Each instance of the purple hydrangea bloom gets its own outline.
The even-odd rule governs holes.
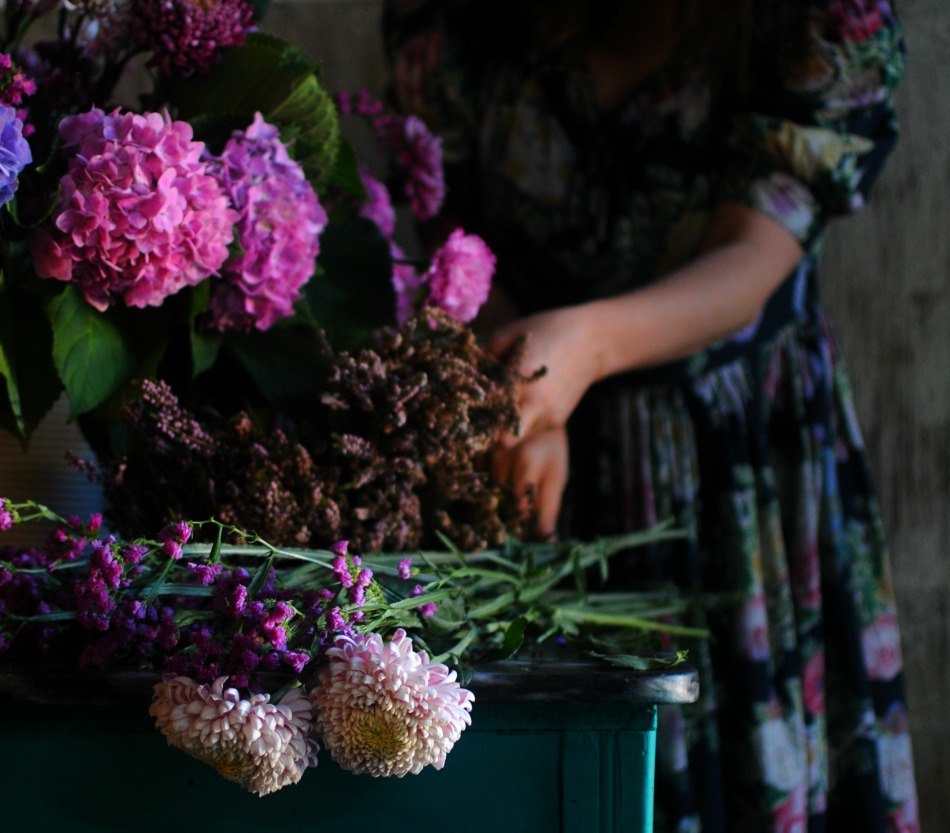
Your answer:
[[[466,235],[461,228],[456,228],[436,254],[429,269],[422,279],[428,288],[427,305],[439,308],[458,320],[467,323],[474,319],[489,293],[496,260],[494,255],[482,239],[476,235]]]
[[[214,282],[210,303],[211,325],[214,329],[268,329],[276,320],[293,314],[293,305],[300,297],[300,289],[313,274],[319,247],[319,236],[329,221],[299,163],[291,159],[274,126],[267,123],[258,112],[253,123],[246,131],[235,131],[220,157],[212,162],[217,176],[238,214],[236,231],[242,252],[228,260],[222,271],[223,280]]]
[[[19,173],[32,161],[31,149],[23,136],[23,123],[17,116],[16,110],[4,104],[0,104],[0,205],[4,205],[12,199],[17,189]]]
[[[50,226],[44,226],[30,238],[30,247],[38,275],[77,283],[89,303],[102,312],[117,298],[134,307],[157,306],[184,287],[196,284],[216,273],[227,257],[236,215],[228,206],[226,197],[201,158],[204,144],[192,140],[192,129],[187,123],[154,113],[141,115],[114,110],[110,115],[95,107],[89,112],[65,118],[59,127],[70,160]]]

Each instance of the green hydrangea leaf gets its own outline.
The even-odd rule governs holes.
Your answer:
[[[257,111],[280,129],[282,140],[291,145],[291,152],[303,168],[311,182],[318,188],[328,180],[334,169],[340,138],[338,112],[332,98],[319,82],[317,68],[304,53],[279,38],[261,33],[251,33],[243,47],[226,49],[220,66],[203,76],[175,82],[168,87],[166,94],[179,116],[197,126],[200,135],[213,145],[220,143],[226,129],[232,129],[243,120],[242,128],[249,125]]]
[[[395,294],[392,283],[392,259],[387,241],[371,221],[360,217],[330,224],[321,236],[321,250],[318,260],[324,274],[305,286],[304,295],[313,316],[336,350],[353,350],[372,344],[373,330],[395,324]]]
[[[63,293],[50,301],[47,308],[53,333],[53,360],[68,394],[70,406],[69,419],[88,412],[106,401],[130,380],[137,366],[134,354],[128,349],[122,332],[108,313],[100,313],[87,303],[73,287],[68,287]]]

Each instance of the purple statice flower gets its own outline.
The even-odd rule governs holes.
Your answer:
[[[19,173],[33,161],[29,145],[23,135],[23,122],[17,115],[16,109],[0,103],[0,206],[8,203],[13,197],[17,189]]]
[[[76,619],[86,629],[104,631],[108,630],[111,622],[110,615],[115,607],[115,601],[109,593],[109,588],[100,571],[92,569],[87,578],[75,584]]]
[[[395,212],[389,192],[385,185],[373,176],[365,165],[360,165],[359,172],[363,186],[367,194],[367,198],[360,208],[360,216],[367,218],[377,225],[380,231],[387,239],[392,237],[395,229],[396,219]]]
[[[131,565],[138,565],[149,549],[145,545],[133,542],[126,545],[120,549],[120,555],[125,561]]]
[[[353,604],[361,607],[365,602],[365,588],[361,585],[357,584],[350,587],[347,592],[347,599]]]
[[[481,306],[487,300],[496,263],[495,256],[481,238],[476,235],[466,235],[461,228],[456,228],[435,255],[429,269],[422,278],[428,289],[427,305],[437,307],[463,323],[473,321]]]
[[[434,616],[437,611],[437,606],[435,602],[429,602],[417,607],[417,609],[423,617],[430,618]]]
[[[302,673],[304,669],[309,662],[311,658],[306,652],[286,651],[282,656],[282,660],[285,664],[290,665],[293,670],[298,674]]]
[[[398,564],[398,574],[401,579],[408,580],[411,576],[412,558],[404,558]]]
[[[117,299],[133,307],[157,306],[184,287],[196,284],[217,272],[227,258],[236,214],[228,207],[227,198],[201,158],[204,144],[193,140],[190,125],[155,113],[141,115],[114,110],[110,115],[97,108],[65,119],[59,124],[65,150],[69,155],[68,169],[61,181],[61,194],[50,223],[40,228],[29,241],[38,275],[76,283],[89,303],[101,312]]]
[[[158,66],[165,75],[184,77],[207,71],[219,63],[223,51],[226,47],[243,45],[247,34],[254,29],[253,6],[243,0],[133,0],[133,16],[132,39],[138,45],[153,53],[149,66]]]
[[[219,158],[211,160],[212,168],[238,215],[236,233],[241,252],[228,260],[222,271],[222,280],[213,283],[210,303],[211,327],[215,329],[267,330],[278,319],[291,315],[301,289],[314,273],[320,235],[329,219],[299,164],[291,158],[274,125],[268,124],[258,112],[246,131],[235,131]]]
[[[169,525],[162,529],[157,537],[162,546],[163,551],[173,560],[179,560],[183,555],[182,547],[191,538],[191,528],[186,522],[179,522]]]
[[[335,557],[331,563],[332,570],[343,588],[349,588],[353,586],[354,580],[350,570],[350,566],[345,555],[341,554]]]
[[[349,542],[346,540],[339,540],[331,546],[331,551],[336,555],[347,555]]]
[[[445,185],[442,166],[441,140],[433,134],[418,117],[411,115],[403,120],[397,142],[396,162],[405,172],[405,190],[414,216],[421,221],[430,219],[438,214],[445,197]]]
[[[196,576],[202,586],[211,586],[224,567],[220,564],[207,564],[188,562],[187,566],[192,573]]]

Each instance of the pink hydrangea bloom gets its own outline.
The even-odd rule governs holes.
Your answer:
[[[222,271],[223,280],[213,283],[210,303],[211,325],[214,329],[267,329],[277,320],[292,314],[294,304],[300,297],[300,290],[313,274],[319,247],[319,236],[328,223],[327,215],[299,164],[291,159],[274,126],[267,123],[258,112],[251,126],[244,132],[237,131],[228,142],[220,158],[213,161],[213,169],[239,215],[236,231],[242,252],[228,260]]]
[[[313,724],[336,762],[349,771],[379,776],[417,774],[427,765],[442,769],[446,756],[471,720],[470,712],[474,698],[471,692],[460,687],[455,674],[442,664],[430,663],[426,653],[415,652],[405,631],[398,629],[388,643],[377,634],[340,635],[326,654],[328,662],[321,673],[318,685],[309,693],[315,710]]]
[[[249,31],[253,29],[253,6],[243,0],[134,0],[133,15],[133,40],[154,54],[150,64],[158,66],[165,74],[182,77],[206,71],[218,63],[224,48],[243,44]]]
[[[60,198],[49,223],[31,237],[30,248],[38,275],[76,283],[90,304],[103,311],[116,299],[134,307],[159,306],[167,297],[214,274],[226,260],[236,214],[228,206],[226,196],[201,159],[204,143],[193,141],[190,125],[155,113],[141,115],[116,111],[108,115],[95,107],[89,112],[63,119],[60,130],[69,159],[67,172],[62,179]]]
[[[445,187],[442,163],[441,140],[429,131],[426,125],[416,116],[411,115],[403,119],[397,161],[405,170],[406,178],[405,190],[410,202],[410,207],[415,217],[420,220],[430,219],[438,214],[445,197]]]
[[[212,685],[200,685],[187,676],[173,676],[155,686],[152,704],[149,711],[159,729],[171,745],[212,766],[224,777],[261,796],[298,782],[307,768],[316,766],[319,746],[312,736],[312,706],[300,688],[292,688],[277,705],[270,703],[269,695],[259,694],[243,700],[235,688],[224,689],[226,677],[217,678]]]
[[[435,255],[429,269],[422,278],[428,289],[427,305],[438,307],[461,322],[471,322],[487,299],[496,262],[495,256],[481,238],[476,235],[466,235],[461,228],[456,228]]]

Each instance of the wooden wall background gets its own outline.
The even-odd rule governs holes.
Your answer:
[[[893,551],[894,579],[901,612],[921,810],[921,829],[928,833],[945,830],[950,813],[950,646],[950,427],[950,113],[950,4],[945,0],[903,0],[902,9],[909,52],[908,70],[897,100],[904,136],[866,211],[834,227],[824,265],[824,295],[850,367],[855,394]],[[264,28],[289,40],[323,63],[323,81],[330,88],[381,90],[386,77],[379,39],[380,0],[273,0]],[[56,412],[25,458],[14,443],[0,436],[0,493],[13,497],[44,496],[56,505],[83,510],[83,487],[76,479],[62,476],[52,487],[64,447],[77,447],[76,435],[62,436],[63,412]]]

